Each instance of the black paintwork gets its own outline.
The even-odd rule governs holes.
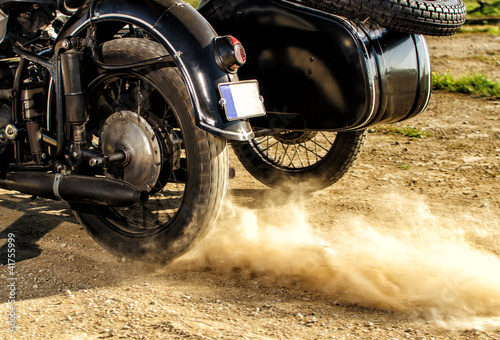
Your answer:
[[[304,118],[306,129],[342,131],[363,128],[379,123],[396,122],[418,114],[426,107],[430,93],[430,67],[426,43],[422,36],[412,35],[381,29],[371,29],[360,23],[355,23],[337,16],[283,1],[273,0],[208,0],[201,3],[199,11],[212,24],[219,34],[232,34],[240,40],[247,51],[248,61],[239,71],[240,79],[258,79],[268,112],[301,114]],[[274,123],[263,124],[261,119],[251,121],[260,126],[270,127]]]
[[[251,128],[247,121],[240,121],[228,122],[225,118],[218,103],[219,99],[217,83],[230,81],[230,76],[219,68],[214,59],[212,44],[216,34],[208,23],[194,8],[179,0],[136,1],[131,0],[105,0],[97,4],[92,20],[96,24],[98,37],[105,40],[110,38],[114,31],[125,23],[130,23],[147,31],[159,41],[173,58],[186,81],[187,87],[194,105],[196,122],[199,127],[215,135],[234,140],[247,140],[253,136]],[[79,34],[85,35],[90,23],[89,19],[90,6],[83,6],[78,12],[71,17],[59,35],[59,40]],[[111,32],[110,36],[106,36],[106,32]],[[115,25],[116,21],[121,24]]]

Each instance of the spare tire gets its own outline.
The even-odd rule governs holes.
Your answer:
[[[407,33],[440,36],[447,36],[455,34],[465,22],[466,14],[466,8],[463,0],[293,0],[293,2],[330,13],[344,16],[350,19],[365,21],[387,28]]]

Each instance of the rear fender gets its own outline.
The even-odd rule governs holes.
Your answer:
[[[113,38],[114,34],[126,24],[131,24],[144,30],[162,44],[174,60],[185,81],[194,108],[196,125],[202,129],[217,136],[232,140],[244,141],[252,138],[253,134],[250,124],[246,121],[228,121],[222,111],[219,102],[218,83],[228,82],[237,78],[222,71],[215,62],[212,41],[217,35],[208,22],[191,6],[179,0],[136,1],[132,0],[104,0],[97,5],[92,14],[92,22],[96,25],[98,42],[102,43]],[[59,35],[58,40],[80,35],[85,36],[90,25],[90,5],[85,5],[69,19]]]

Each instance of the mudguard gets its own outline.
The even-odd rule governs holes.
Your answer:
[[[143,29],[161,43],[173,58],[185,81],[194,107],[196,123],[198,127],[217,136],[232,140],[244,141],[252,138],[253,134],[250,124],[245,120],[233,121],[228,121],[224,115],[219,104],[218,84],[235,80],[235,76],[229,75],[221,70],[215,62],[212,41],[217,35],[208,22],[191,6],[179,0],[156,0],[152,1],[122,0],[104,0],[96,5],[91,15],[91,6],[87,4],[73,14],[58,35],[58,40],[80,35],[85,36],[92,21],[95,26],[99,44],[108,40],[122,27],[126,24],[132,24]]]

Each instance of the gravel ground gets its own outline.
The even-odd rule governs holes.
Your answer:
[[[500,226],[500,101],[434,92],[428,111],[403,124],[431,133],[430,137],[418,139],[372,131],[356,166],[338,183],[329,188],[305,197],[283,197],[254,180],[232,156],[232,165],[236,170],[236,178],[230,181],[230,194],[224,212],[213,232],[192,251],[168,266],[158,266],[121,260],[112,256],[95,244],[79,225],[65,204],[41,199],[30,202],[28,196],[6,191],[0,191],[1,278],[0,295],[0,336],[4,339],[184,339],[500,339]],[[499,79],[500,39],[486,35],[457,35],[451,38],[428,38],[434,71],[458,74],[477,69]],[[11,277],[15,278],[15,332],[9,331],[9,304]],[[7,265],[9,234],[14,234],[17,262],[12,274]]]

